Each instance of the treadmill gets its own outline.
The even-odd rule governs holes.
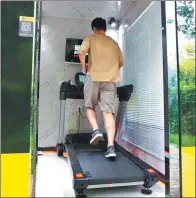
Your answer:
[[[152,193],[151,187],[155,185],[159,181],[157,172],[151,167],[123,148],[115,141],[116,159],[112,161],[106,158],[105,154],[107,147],[107,135],[104,133],[104,140],[97,145],[89,145],[92,133],[83,133],[69,134],[64,131],[66,104],[66,99],[84,99],[83,90],[85,74],[81,73],[76,73],[75,78],[75,84],[71,83],[71,81],[61,83],[59,96],[60,102],[59,136],[57,146],[57,156],[63,157],[66,152],[67,156],[73,175],[73,187],[76,193],[76,197],[85,197],[84,192],[86,189],[99,188],[115,187],[137,185],[142,185],[145,187],[141,191],[142,194],[148,195]],[[125,85],[127,86],[117,87],[119,103],[118,111],[116,119],[116,128],[117,130],[116,135],[120,130],[124,113],[126,108],[126,104],[130,99],[133,89],[133,85]]]

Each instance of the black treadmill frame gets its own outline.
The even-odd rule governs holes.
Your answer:
[[[73,144],[88,144],[92,134],[67,134],[65,138],[65,143],[62,134],[64,132],[64,128],[61,128],[61,122],[59,125],[60,128],[59,133],[61,137],[58,141],[57,147],[59,156],[63,156],[63,152],[66,150],[68,154],[68,158],[70,162],[73,175],[73,186],[75,191],[79,194],[83,194],[84,190],[88,188],[88,180],[91,179],[89,176],[84,173],[82,169],[75,150]],[[155,185],[159,180],[158,177],[158,173],[154,169],[132,154],[127,151],[122,147],[115,141],[115,146],[117,150],[118,150],[127,157],[131,160],[144,171],[145,176],[145,180],[143,182],[144,189],[148,189]],[[116,123],[117,128],[115,136],[117,133],[119,131],[121,126],[124,113],[127,101],[129,101],[131,94],[133,90],[133,85],[126,85],[121,87],[117,87],[117,92],[119,100],[119,106]],[[71,85],[69,80],[69,82],[63,82],[60,89],[60,96],[59,98],[61,102],[60,106],[64,100],[63,105],[65,105],[66,98],[77,99],[84,99],[83,90],[83,85],[80,86],[76,85]],[[102,145],[98,145],[106,150],[106,143],[103,142]],[[107,137],[104,133],[105,139],[107,143]],[[111,185],[114,187],[116,184]],[[111,184],[108,184],[108,188],[109,186]],[[62,110],[65,112],[65,109]],[[64,115],[63,118],[64,120]],[[123,182],[122,185],[123,187]],[[64,126],[64,122],[63,125]]]
[[[88,180],[92,179],[90,175],[86,175],[83,171],[82,169],[75,150],[73,145],[76,144],[87,144],[91,138],[91,134],[73,134],[75,135],[70,135],[72,136],[72,140],[65,145],[68,155],[69,160],[70,162],[73,175],[74,179],[74,184],[73,182],[74,189],[77,193],[82,194],[84,190],[88,188],[89,185]],[[142,183],[145,189],[149,189],[153,186],[159,181],[158,177],[158,173],[154,171],[154,169],[150,166],[146,164],[141,160],[132,154],[130,153],[122,147],[115,141],[115,148],[124,155],[132,161],[138,166],[142,169],[145,175],[145,179]],[[106,146],[107,138],[106,136],[106,141],[99,145],[98,146],[98,147],[102,147],[103,150],[106,150],[107,144]],[[112,187],[119,186],[118,184],[112,183],[108,183],[108,187],[112,184]],[[78,174],[83,176],[79,178],[77,176]],[[121,186],[124,186],[123,182]],[[98,184],[97,186],[103,186]],[[136,183],[134,182],[129,182],[132,183]],[[140,181],[138,181],[138,185]],[[125,184],[127,184],[127,182],[124,183]],[[107,184],[104,185],[107,186]]]

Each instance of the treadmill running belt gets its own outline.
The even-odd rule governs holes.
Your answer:
[[[144,171],[138,166],[128,158],[125,156],[120,152],[116,152],[117,156],[115,161],[111,161],[105,158],[105,153],[100,151],[94,152],[96,151],[76,151],[77,153],[77,157],[80,163],[82,169],[84,173],[88,175],[90,174],[91,178],[89,181],[89,185],[104,184],[120,183],[139,182],[144,181],[145,177]]]

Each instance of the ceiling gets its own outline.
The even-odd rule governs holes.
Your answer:
[[[128,21],[130,23],[138,17],[138,14],[142,12],[147,6],[152,1],[146,0],[137,0],[106,1],[101,0],[103,1],[90,0],[92,1],[87,0],[83,1],[84,0],[76,1],[42,1],[42,16],[62,17],[69,18],[87,19],[90,20],[94,19],[96,17],[102,17],[106,19],[110,17],[115,17],[115,19],[123,21],[124,20]]]
[[[42,15],[45,16],[65,17],[70,18],[75,18],[90,19],[90,20],[98,16],[100,16],[104,18],[113,17],[117,18],[117,19],[121,18],[121,17],[129,5],[129,4],[133,2],[134,1],[129,0],[117,1],[95,1],[91,0],[93,1],[43,1],[42,4]]]

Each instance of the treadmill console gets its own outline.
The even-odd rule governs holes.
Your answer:
[[[63,82],[61,85],[60,90],[60,98],[58,99],[62,100],[66,100],[67,98],[74,99],[84,99],[83,90],[85,80],[86,76],[85,74],[81,73],[76,73],[75,76],[74,81],[76,82],[71,82],[71,80],[67,82]]]
[[[76,73],[75,78],[75,82],[76,86],[83,86],[85,82],[86,76],[84,73]]]

